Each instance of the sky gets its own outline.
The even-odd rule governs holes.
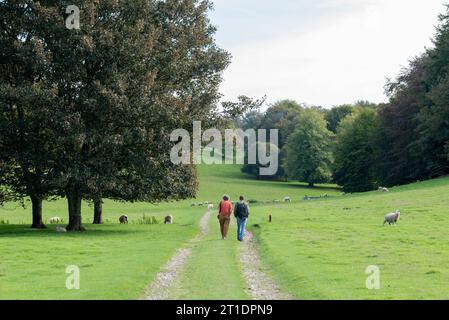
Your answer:
[[[403,67],[408,65],[409,60],[423,52],[425,48],[432,46],[432,40],[438,21],[438,15],[445,11],[444,0],[214,0],[214,11],[210,12],[211,23],[217,26],[216,42],[232,55],[232,63],[225,73],[221,90],[224,101],[234,101],[240,94],[259,99],[266,95],[269,103],[284,99],[291,99],[310,105],[317,105],[329,108],[333,106],[364,100],[378,103],[388,101],[383,90],[388,78],[395,78]]]

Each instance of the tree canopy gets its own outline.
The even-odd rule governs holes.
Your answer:
[[[344,191],[349,192],[359,192],[370,191],[377,187],[376,172],[376,163],[378,152],[378,137],[379,127],[376,112],[370,109],[361,109],[354,114],[344,119],[338,128],[337,133],[337,137],[334,152],[335,161],[334,166],[334,181],[343,187]]]
[[[67,29],[64,23],[66,1],[1,1],[0,29],[1,67],[8,72],[2,74],[0,90],[1,156],[2,170],[14,173],[9,180],[4,179],[0,183],[13,187],[18,196],[32,196],[30,187],[38,184],[39,200],[54,194],[67,197],[69,210],[69,230],[83,230],[81,219],[81,200],[105,197],[126,201],[158,201],[191,197],[195,195],[197,184],[194,167],[172,165],[169,155],[172,145],[169,136],[174,129],[191,128],[191,120],[204,120],[216,113],[216,105],[220,96],[218,92],[222,72],[229,64],[229,55],[214,44],[215,29],[207,18],[207,11],[212,8],[210,2],[197,0],[175,1],[138,0],[117,2],[75,1],[81,12],[81,30]]]
[[[284,169],[289,179],[307,182],[311,186],[317,183],[329,182],[331,179],[331,170],[332,156],[330,148],[330,143],[332,134],[327,128],[326,122],[323,115],[315,110],[308,109],[303,111],[299,120],[292,134],[288,137],[285,149]]]

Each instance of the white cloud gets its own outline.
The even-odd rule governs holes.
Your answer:
[[[438,15],[444,8],[440,0],[413,1],[399,0],[357,1],[353,0],[329,0],[322,3],[327,6],[358,5],[351,10],[336,13],[324,20],[320,20],[301,28],[285,30],[276,38],[259,41],[247,45],[243,43],[232,48],[225,48],[233,54],[233,63],[225,73],[225,81],[221,87],[226,100],[232,100],[241,94],[257,97],[267,94],[269,101],[288,98],[311,104],[328,106],[353,102],[359,99],[365,99],[376,102],[386,101],[383,88],[386,77],[394,77],[408,60],[424,51],[424,47],[431,44],[430,38],[434,33]]]

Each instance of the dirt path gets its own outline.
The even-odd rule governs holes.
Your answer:
[[[192,245],[199,241],[206,236],[209,231],[209,220],[211,216],[211,212],[210,210],[204,214],[200,221],[200,231],[198,235],[187,243],[183,248],[179,249],[176,253],[164,267],[156,276],[155,279],[145,291],[143,300],[163,300],[168,298],[169,289],[182,270],[191,254],[192,250]]]
[[[245,238],[243,245],[239,249],[239,257],[243,267],[243,272],[247,285],[247,291],[250,297],[255,300],[293,300],[294,297],[282,291],[271,276],[270,276],[263,270],[260,257],[254,241],[254,236],[250,231],[246,231]]]
[[[230,254],[237,254],[243,270],[243,278],[246,282],[246,294],[254,300],[292,300],[294,297],[282,291],[271,276],[263,269],[260,257],[255,243],[253,234],[247,230],[244,242],[239,244]],[[201,242],[208,236],[209,230],[209,222],[212,212],[208,210],[200,220],[200,231],[196,237],[187,242],[185,246],[179,249],[176,253],[164,267],[156,276],[154,280],[145,291],[142,300],[165,300],[172,296],[171,291],[176,287],[176,283],[180,281],[180,276],[185,270],[190,257],[192,256],[192,250],[194,246]],[[190,275],[188,278],[190,282]]]

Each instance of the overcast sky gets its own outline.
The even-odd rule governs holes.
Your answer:
[[[269,102],[284,99],[293,99],[299,102],[326,107],[363,100],[378,102],[388,101],[383,92],[387,77],[395,77],[403,66],[407,65],[411,58],[423,52],[425,47],[431,46],[431,40],[438,22],[438,14],[444,11],[444,0],[214,0],[215,9],[210,15],[212,23],[218,27],[216,38],[219,45],[233,55],[232,63],[224,75],[225,80],[221,90],[224,95],[224,100],[235,100],[237,96],[243,94],[256,98],[267,95]]]

